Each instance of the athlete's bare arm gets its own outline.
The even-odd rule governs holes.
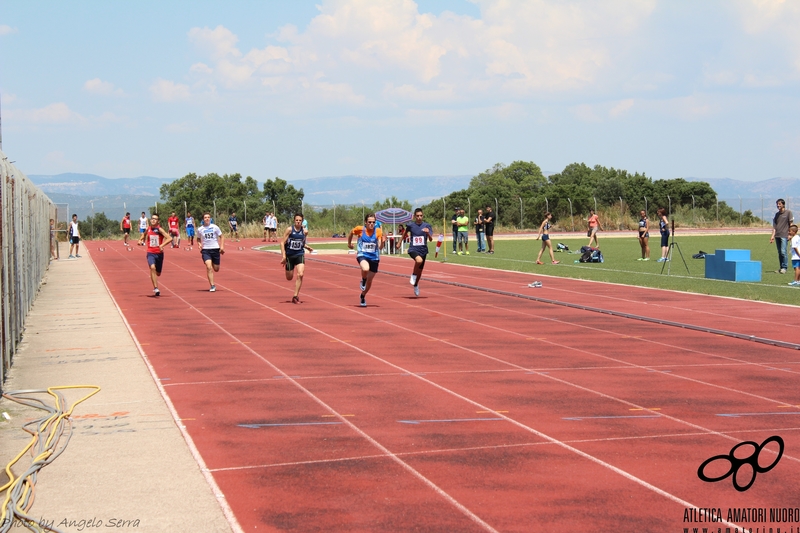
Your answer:
[[[164,238],[161,245],[160,246],[161,251],[163,252],[164,248],[169,244],[171,243],[173,239],[171,235],[166,232],[163,228],[159,227],[159,231],[160,233]]]

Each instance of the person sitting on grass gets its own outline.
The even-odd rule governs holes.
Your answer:
[[[552,214],[549,212],[545,212],[545,217],[539,228],[539,233],[535,239],[539,239],[541,236],[542,246],[537,257],[536,264],[542,264],[541,259],[543,253],[546,247],[548,249],[551,259],[551,263],[555,265],[560,263],[560,261],[555,260],[552,245],[549,234],[549,230],[552,226],[551,222],[552,218]]]

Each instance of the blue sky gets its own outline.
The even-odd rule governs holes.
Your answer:
[[[477,174],[499,162],[533,161],[546,171],[558,171],[574,161],[623,168],[657,178],[691,177],[754,180],[800,175],[800,2],[773,0],[619,0],[589,1],[505,0],[396,0],[140,1],[135,2],[0,0],[0,85],[3,149],[26,174],[93,173],[112,178],[146,175],[173,179],[191,172],[243,173],[261,181],[277,176],[287,179],[348,175],[412,176]]]

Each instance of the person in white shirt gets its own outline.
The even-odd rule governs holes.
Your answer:
[[[791,244],[791,253],[792,265],[794,269],[794,281],[788,284],[792,286],[800,286],[800,235],[798,235],[798,226],[793,224],[789,227],[789,231],[788,233]]]
[[[269,212],[268,211],[265,215],[263,220],[264,230],[262,242],[267,242],[267,238],[268,238],[271,220],[271,217]]]
[[[78,254],[79,250],[80,237],[78,219],[77,214],[73,214],[71,224],[69,230],[70,249],[69,258],[79,258],[82,257]]]
[[[145,212],[142,212],[139,221],[139,225],[140,237],[138,243],[141,246],[145,246],[145,235],[149,226],[149,221],[147,216]]]
[[[219,227],[211,222],[211,216],[209,212],[203,213],[203,223],[198,229],[198,244],[200,248],[202,258],[206,266],[208,280],[210,285],[209,292],[215,292],[214,273],[219,271],[220,267],[220,257],[224,252],[224,237]]]

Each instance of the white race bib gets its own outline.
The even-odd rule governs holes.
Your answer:
[[[362,243],[362,250],[363,252],[372,253],[376,252],[377,248],[377,247],[376,243],[369,242],[367,243]]]
[[[425,244],[425,237],[423,236],[414,236],[412,239],[412,245],[415,246],[424,246]]]
[[[302,241],[298,240],[293,240],[291,241],[290,242],[290,249],[293,250],[299,250],[303,248],[303,244]]]
[[[159,236],[157,235],[150,235],[149,238],[150,246],[151,248],[155,248],[160,246],[159,241]]]

